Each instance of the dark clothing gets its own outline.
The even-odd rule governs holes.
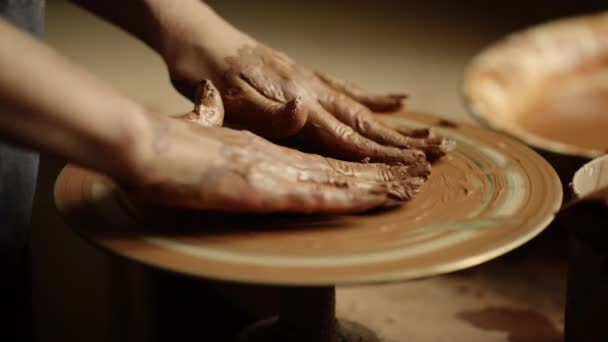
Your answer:
[[[25,341],[31,339],[31,303],[30,252],[29,248],[30,234],[30,218],[38,165],[38,154],[0,142],[0,304],[0,340],[7,341]],[[45,4],[44,0],[0,0],[0,15],[22,29],[40,38],[43,32]]]
[[[41,38],[44,31],[45,0],[0,0],[0,15],[13,23],[17,26],[39,38]]]

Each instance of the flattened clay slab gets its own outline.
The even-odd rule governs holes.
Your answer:
[[[462,124],[446,125],[438,118],[424,114],[409,113],[385,117],[388,123],[403,129],[433,126],[437,133],[457,141],[457,148],[435,165],[428,182],[414,200],[395,210],[347,216],[258,216],[222,215],[188,211],[135,209],[122,198],[108,179],[74,166],[67,166],[56,181],[55,203],[72,228],[89,240],[117,254],[144,263],[196,276],[241,282],[282,285],[325,285],[388,282],[429,276],[461,269],[476,265],[510,251],[537,235],[550,223],[562,200],[562,189],[557,175],[545,160],[529,148],[515,140],[487,130]]]
[[[605,135],[608,130],[608,12],[600,14],[564,19],[537,26],[519,33],[512,34],[490,46],[473,59],[465,74],[464,83],[464,97],[472,113],[493,128],[507,132],[538,148],[558,153],[589,158],[596,157],[608,151],[608,140]]]

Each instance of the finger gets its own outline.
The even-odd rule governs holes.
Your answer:
[[[435,160],[446,154],[454,145],[450,140],[439,137],[427,138],[417,138],[403,135],[393,128],[388,126],[377,120],[367,108],[347,97],[343,95],[336,95],[320,101],[321,105],[329,112],[333,114],[340,121],[353,128],[362,135],[380,144],[404,148],[419,149],[425,152],[429,160]]]
[[[408,96],[404,94],[378,95],[373,95],[353,84],[330,76],[321,72],[315,71],[315,73],[326,85],[335,90],[350,97],[356,101],[364,105],[371,110],[375,112],[392,112],[403,108],[403,102]]]
[[[380,144],[362,136],[353,129],[339,121],[327,112],[324,111],[309,120],[299,134],[299,138],[323,153],[341,159],[353,161],[364,161],[381,162],[395,164],[409,164],[425,158],[424,152],[419,150],[407,149],[401,149],[396,147],[386,146]]]
[[[285,147],[274,145],[267,142],[258,149],[272,155],[276,162],[280,162],[286,164],[291,165],[297,169],[311,172],[315,171],[326,172],[343,176],[359,179],[386,182],[396,181],[407,178],[414,177],[428,177],[431,171],[431,166],[429,162],[425,160],[416,161],[407,165],[391,165],[380,163],[367,163],[351,162],[324,157],[315,154],[305,153]]]
[[[286,205],[282,211],[305,213],[349,213],[366,211],[383,205],[388,199],[388,190],[384,188],[359,189],[355,188],[339,187],[311,183],[309,184],[294,184],[286,195]]]
[[[359,179],[352,177],[346,177],[339,174],[315,172],[316,173],[306,173],[304,176],[300,175],[297,180],[299,182],[308,182],[321,184],[341,189],[351,189],[369,191],[375,189],[386,192],[387,200],[393,202],[402,202],[410,200],[417,194],[426,180],[426,176],[422,177],[412,177],[394,178],[390,181],[374,180]]]
[[[220,93],[210,80],[202,80],[197,86],[195,91],[194,100],[195,107],[193,111],[185,115],[186,120],[201,126],[207,127],[218,126],[222,126],[224,119],[224,108]]]
[[[306,176],[299,175],[297,180],[309,180],[319,183],[328,184],[340,187],[351,187],[365,189],[375,186],[384,185],[388,187],[387,194],[389,200],[394,201],[407,201],[413,198],[418,192],[430,173],[430,164],[425,161],[408,166],[391,166],[380,164],[363,164],[351,175],[347,175],[344,171],[344,167],[348,167],[352,171],[356,163],[351,163],[339,161],[335,161],[330,171],[319,171],[311,173],[307,173]]]
[[[413,177],[420,177],[424,178],[429,176],[431,171],[431,164],[425,160],[417,161],[407,165],[390,165],[378,163],[369,163],[371,164],[349,162],[328,158],[324,158],[329,166],[329,168],[342,175],[352,177],[359,179],[386,182],[396,182]]]
[[[430,128],[417,128],[413,129],[395,128],[400,134],[411,137],[416,138],[426,138],[433,137],[433,133],[431,132]]]
[[[414,178],[420,178],[425,179],[429,176],[431,168],[430,163],[424,160],[408,165],[391,165],[376,163],[369,164],[348,162],[334,159],[317,156],[318,159],[314,158],[304,161],[298,161],[293,158],[289,161],[289,166],[285,166],[281,160],[274,163],[264,163],[257,168],[293,181],[307,181],[338,186],[340,187],[346,185],[351,184],[356,187],[360,184],[384,184],[400,182]]]
[[[418,177],[409,175],[397,175],[393,174],[385,175],[374,174],[367,178],[345,175],[334,168],[327,169],[317,168],[310,170],[303,170],[298,168],[288,167],[282,167],[279,171],[276,166],[265,164],[262,168],[270,174],[278,175],[293,182],[300,184],[316,184],[329,187],[341,189],[352,189],[356,191],[370,191],[376,193],[380,193],[384,192],[390,202],[401,202],[411,200],[417,192],[418,193],[425,181],[428,173],[415,167],[410,168],[411,175],[419,172],[422,176]]]
[[[272,212],[319,213],[345,213],[365,211],[382,205],[387,201],[388,191],[388,185],[369,182],[350,183],[335,179],[329,182],[325,180],[317,181],[310,179],[294,179],[283,172],[278,174],[272,170],[257,170],[257,172],[248,176],[249,183],[246,196],[232,196],[228,201],[224,201],[224,206],[228,211],[238,207],[238,211],[265,213]]]
[[[355,163],[351,163],[334,160],[320,160],[312,157],[304,168],[297,158],[291,158],[290,162],[286,165],[281,161],[274,163],[261,163],[252,169],[252,174],[249,178],[252,182],[256,182],[264,187],[263,192],[287,190],[304,185],[316,184],[324,189],[331,188],[359,192],[384,193],[388,202],[395,203],[410,200],[420,189],[430,171],[429,163],[424,161],[419,164],[401,168],[377,164],[361,165],[361,168],[355,168]],[[293,183],[286,186],[273,184],[269,187],[268,182],[276,182],[280,180]],[[363,174],[359,171],[365,169],[372,170],[377,165],[378,173]],[[349,175],[344,172],[345,167],[356,173]],[[428,167],[421,167],[424,163]],[[422,176],[412,176],[418,174]]]
[[[291,136],[297,133],[305,124],[308,116],[308,112],[304,106],[300,97],[295,98],[286,103],[282,103],[265,97],[239,75],[234,73],[227,73],[226,76],[235,88],[230,91],[223,94],[224,102],[227,111],[231,113],[230,122],[249,129],[260,135],[271,138],[278,138]]]
[[[405,179],[398,182],[393,182],[389,184],[389,199],[393,201],[400,201],[404,202],[413,199],[416,194],[420,191],[423,185],[426,181],[426,178],[422,177],[410,177],[412,178]]]

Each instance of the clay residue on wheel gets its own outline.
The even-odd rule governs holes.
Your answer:
[[[485,330],[504,332],[508,334],[509,342],[559,342],[563,341],[563,336],[561,332],[557,330],[551,321],[545,316],[539,312],[531,310],[520,310],[511,308],[489,307],[484,309],[476,311],[467,311],[459,313],[458,317],[463,320],[468,322],[477,328]]]

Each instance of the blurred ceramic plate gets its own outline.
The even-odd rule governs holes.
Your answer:
[[[476,56],[465,72],[463,89],[465,100],[472,114],[490,127],[510,134],[539,149],[562,154],[591,158],[604,154],[608,149],[608,11],[600,14],[563,19],[536,26],[521,32],[512,34],[493,44]]]
[[[575,173],[572,183],[572,189],[577,197],[583,197],[595,191],[608,186],[608,155],[603,156],[595,159],[586,164]]]

